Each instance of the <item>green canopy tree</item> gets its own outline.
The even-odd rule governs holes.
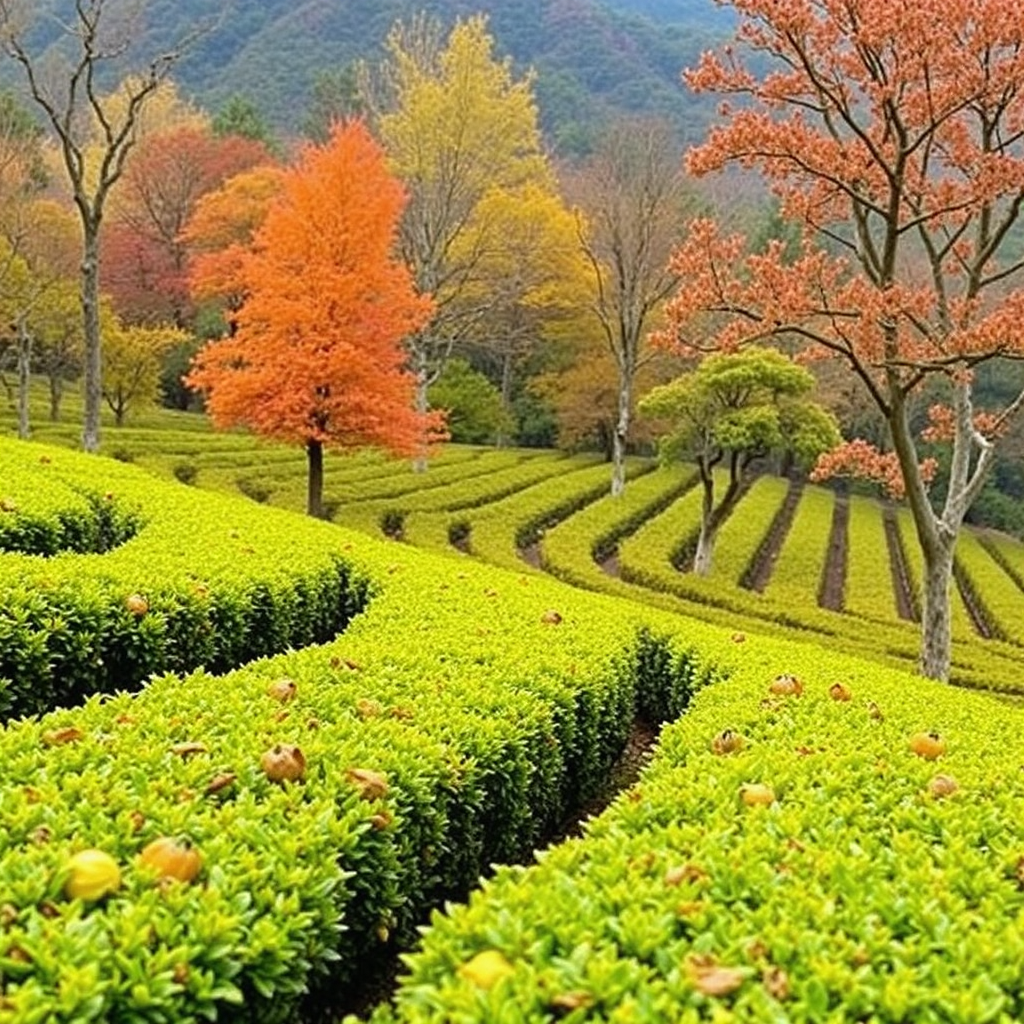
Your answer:
[[[697,464],[703,489],[701,524],[694,562],[694,573],[706,576],[710,571],[717,532],[740,498],[746,471],[753,461],[773,453],[790,453],[801,467],[811,467],[819,455],[835,447],[842,440],[833,415],[808,397],[815,384],[813,374],[774,349],[751,348],[736,353],[711,355],[703,360],[694,370],[652,390],[639,403],[640,414],[664,422],[667,429],[659,438],[659,450],[662,460],[691,459]],[[720,501],[715,502],[715,468],[721,466],[728,469],[728,483]]]
[[[445,410],[447,427],[452,442],[467,444],[491,444],[499,436],[510,431],[514,424],[502,401],[501,392],[485,375],[477,370],[465,359],[455,358],[448,361],[442,374],[429,390],[428,396],[431,408]]]
[[[103,398],[114,414],[116,426],[123,426],[129,409],[134,410],[155,404],[158,399],[162,362],[168,351],[185,340],[187,335],[170,323],[153,326],[122,324],[112,315],[104,333]]]

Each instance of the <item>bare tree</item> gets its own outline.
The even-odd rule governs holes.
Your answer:
[[[102,389],[102,354],[99,309],[99,234],[109,194],[121,175],[136,139],[138,120],[147,102],[197,35],[210,29],[202,25],[175,46],[148,59],[138,58],[135,45],[142,35],[143,0],[75,0],[73,14],[65,22],[36,0],[0,0],[0,48],[22,68],[31,98],[41,108],[57,141],[82,227],[81,294],[85,348],[83,448],[88,451],[99,450]],[[112,74],[119,75],[120,85],[114,92],[103,94],[100,86]],[[39,27],[53,29],[39,33]]]
[[[612,495],[621,495],[625,486],[625,455],[632,415],[634,382],[638,371],[652,355],[644,342],[653,315],[675,286],[676,278],[668,268],[669,256],[684,221],[685,203],[681,157],[674,146],[669,129],[656,121],[620,121],[605,134],[592,158],[580,169],[566,176],[566,189],[578,209],[578,239],[591,269],[592,305],[619,371],[618,412],[613,435]]]

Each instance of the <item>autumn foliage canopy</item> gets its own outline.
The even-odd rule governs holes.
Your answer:
[[[217,426],[246,425],[264,436],[312,447],[379,446],[396,453],[413,454],[442,430],[439,419],[413,411],[414,377],[406,370],[402,339],[426,323],[433,311],[430,298],[416,294],[409,271],[393,255],[397,225],[405,200],[402,187],[386,168],[383,153],[360,121],[338,126],[325,146],[308,146],[295,167],[285,172],[280,188],[239,267],[245,298],[237,314],[237,332],[204,348],[196,360],[187,382],[206,393],[209,412]]]
[[[142,139],[127,165],[102,238],[103,291],[111,296],[122,315],[134,322],[180,321],[187,320],[189,292],[186,277],[186,248],[181,234],[199,199],[239,173],[270,160],[263,144],[237,136],[219,137],[208,130],[187,126],[154,133]]]
[[[910,507],[925,563],[922,666],[924,674],[946,679],[949,669],[949,582],[956,537],[993,464],[996,438],[1024,405],[1024,392],[979,417],[974,405],[973,372],[979,364],[1000,358],[1024,358],[1024,255],[1016,238],[1024,203],[1024,24],[1018,0],[731,0],[740,17],[740,48],[705,54],[685,78],[692,89],[741,98],[686,160],[691,173],[702,174],[732,166],[760,171],[780,201],[782,217],[800,227],[803,251],[792,260],[780,241],[757,253],[709,219],[695,222],[671,261],[682,285],[669,304],[664,343],[691,351],[730,351],[753,342],[782,339],[806,356],[838,357],[860,379],[887,423],[893,451],[884,457],[864,444],[837,453],[819,467],[823,473],[855,471],[859,463],[873,478],[899,484]],[[947,484],[940,496],[928,493],[929,472],[914,419],[936,395],[946,406],[944,434],[952,444]],[[761,59],[759,72],[745,59],[753,52]]]

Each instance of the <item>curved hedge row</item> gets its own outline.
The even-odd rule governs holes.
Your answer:
[[[366,601],[367,581],[353,578],[337,552],[311,542],[310,525],[286,513],[267,514],[235,500],[159,481],[134,467],[88,459],[68,451],[0,439],[0,477],[4,482],[4,501],[13,511],[0,512],[0,548],[25,548],[54,555],[0,553],[0,718],[38,713],[60,704],[76,703],[91,693],[135,688],[153,672],[182,671],[201,666],[217,672],[288,647],[324,641],[335,635]],[[102,557],[74,550],[105,551]]]
[[[539,541],[546,529],[567,518],[604,496],[609,491],[609,470],[606,463],[567,467],[558,475],[530,485],[508,496],[479,507],[450,512],[425,512],[409,514],[404,522],[403,539],[420,547],[445,550],[457,541],[471,553],[490,564],[517,571],[525,568],[520,551]],[[654,469],[656,464],[651,460],[630,456],[625,463],[626,478],[632,482]]]
[[[640,704],[649,715],[678,715],[705,669],[645,631],[639,610],[570,592],[558,584],[435,559],[402,545],[367,540],[327,524],[145,479],[131,468],[68,452],[55,452],[37,472],[99,477],[139,506],[146,523],[134,540],[90,563],[0,555],[0,570],[7,575],[61,573],[64,596],[120,595],[146,581],[150,607],[139,619],[157,621],[176,596],[173,587],[211,580],[205,599],[244,579],[251,566],[278,568],[263,582],[267,590],[302,568],[348,582],[340,598],[364,610],[334,642],[269,657],[224,676],[164,674],[135,695],[92,696],[83,706],[7,725],[0,737],[0,1018],[5,1022],[287,1020],[318,990],[341,1003],[364,970],[410,937],[426,909],[467,890],[489,863],[522,856],[601,784]],[[203,868],[195,882],[159,881],[139,858],[152,840],[178,836],[200,853]],[[73,855],[100,849],[118,865],[121,883],[106,899],[89,899],[74,886]],[[305,766],[298,781],[273,781],[267,753]]]
[[[851,566],[847,581],[846,603],[849,613],[837,613],[818,607],[816,594],[820,573],[816,570],[803,602],[787,591],[784,600],[769,587],[760,595],[725,582],[739,577],[763,537],[782,493],[781,482],[767,477],[765,491],[751,490],[723,526],[717,547],[728,556],[718,559],[718,582],[678,571],[674,564],[694,537],[699,520],[699,493],[692,489],[667,507],[639,500],[635,509],[628,490],[623,505],[599,502],[593,513],[567,519],[545,540],[551,549],[541,551],[541,564],[547,572],[576,585],[610,593],[732,628],[802,635],[856,654],[907,666],[916,664],[919,648],[918,627],[903,624],[883,607],[892,601],[893,588],[879,505],[854,495],[848,533]],[[953,650],[953,680],[964,687],[1021,693],[1020,651],[1006,643],[960,634]],[[594,566],[588,551],[599,557],[609,550],[608,536],[618,542],[620,577],[607,577]],[[864,584],[882,604],[881,610],[856,600],[856,592]],[[801,505],[817,490],[806,486]]]
[[[435,916],[418,952],[405,958],[407,971],[393,1006],[377,1009],[373,1024],[627,1020],[635,1024],[786,1021],[801,1024],[868,1020],[882,1024],[1010,1024],[1024,1018],[1024,842],[1018,826],[1024,813],[1024,789],[1017,746],[1020,710],[828,652],[783,642],[751,639],[719,657],[731,673],[728,683],[702,690],[684,719],[663,729],[658,755],[637,785],[590,825],[585,837],[546,852],[532,868],[502,868],[464,905]],[[776,674],[796,672],[804,683],[802,696],[769,693]],[[701,649],[714,645],[713,631],[706,627],[691,637]]]
[[[0,551],[49,556],[63,551],[82,553],[103,553],[129,540],[142,525],[138,510],[118,500],[113,493],[96,490],[79,481],[70,482],[52,478],[40,480],[38,471],[19,462],[9,463],[0,458],[2,489],[0,493]],[[50,462],[50,456],[42,455],[42,466]]]

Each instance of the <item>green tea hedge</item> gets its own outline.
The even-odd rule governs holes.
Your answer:
[[[222,578],[242,580],[247,565],[239,550],[267,543],[285,566],[326,567],[348,583],[340,598],[363,611],[330,643],[275,655],[220,677],[205,671],[155,677],[140,692],[93,695],[80,707],[8,724],[0,735],[0,1020],[7,1022],[290,1020],[318,996],[341,1005],[367,968],[410,938],[428,908],[466,891],[489,863],[522,857],[601,785],[640,705],[649,714],[678,714],[711,669],[645,628],[635,608],[571,593],[560,585],[476,566],[459,567],[393,543],[371,541],[326,524],[143,479],[132,469],[64,451],[38,469],[102,478],[141,507],[145,522],[134,541],[95,560],[102,584],[69,572],[61,584],[83,604],[136,585],[141,568],[128,549],[164,524],[179,524],[179,545],[149,569],[154,580]],[[141,858],[151,842],[171,838],[199,852],[203,866],[195,881],[159,880]],[[98,850],[116,864],[120,882],[108,893],[80,889],[74,856]],[[56,560],[4,555],[3,572],[52,572]],[[267,754],[305,764],[298,779],[275,781]],[[209,520],[224,547],[190,547]]]
[[[658,755],[639,783],[592,824],[584,837],[545,852],[534,867],[502,868],[464,904],[435,915],[419,951],[405,958],[407,970],[394,1004],[373,1014],[374,1024],[583,1021],[678,1022],[875,1022],[879,1024],[1009,1024],[1024,1018],[1024,834],[1024,779],[1019,766],[1020,709],[831,653],[780,641],[750,639],[718,654],[729,681],[700,691],[688,715],[663,730]],[[804,687],[800,696],[770,693],[776,676],[797,673]],[[714,643],[709,630],[690,637],[699,648]]]
[[[0,479],[3,487],[0,531],[0,720],[78,702],[91,693],[135,688],[152,673],[204,667],[216,672],[292,646],[321,642],[335,635],[366,601],[368,580],[354,578],[338,552],[311,541],[318,536],[304,520],[283,513],[267,514],[240,502],[156,479],[135,467],[42,446],[0,439]]]

